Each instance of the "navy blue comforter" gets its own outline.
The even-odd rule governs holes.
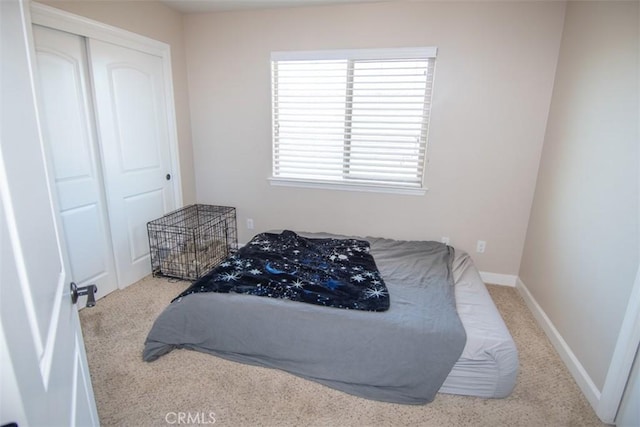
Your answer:
[[[284,299],[340,308],[370,311],[386,311],[389,307],[389,293],[373,259],[369,252],[369,243],[363,240],[351,239],[321,239],[305,238],[285,229],[281,234],[267,233],[258,234],[247,244],[198,281],[175,299],[194,293],[205,292],[240,293]]]

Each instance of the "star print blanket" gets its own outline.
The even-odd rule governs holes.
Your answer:
[[[286,229],[280,234],[266,233],[258,234],[250,242],[212,271],[197,281],[176,299],[190,294],[204,292],[237,293],[285,299],[332,307],[369,311],[386,311],[389,307],[389,293],[370,253],[369,243],[363,240],[326,238],[322,239],[306,238]]]

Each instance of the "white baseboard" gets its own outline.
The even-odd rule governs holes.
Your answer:
[[[480,276],[485,283],[500,285],[505,286],[515,287],[517,282],[518,277],[515,275],[511,275],[495,273],[485,272],[480,272]]]
[[[541,327],[549,339],[576,382],[594,410],[597,411],[599,404],[601,393],[596,386],[569,346],[530,292],[518,276],[516,287],[522,297],[538,323]]]

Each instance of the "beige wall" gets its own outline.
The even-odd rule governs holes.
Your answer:
[[[547,315],[598,388],[602,389],[638,266],[639,219],[638,174],[639,61],[638,2],[570,2],[568,6],[551,108],[520,274],[521,279]]]
[[[183,24],[182,15],[157,2],[145,1],[72,1],[44,0],[38,2],[123,29],[169,44],[171,49],[172,68],[174,93],[182,184],[183,200],[186,205],[192,203],[196,200],[193,167],[193,152],[191,138],[191,129],[184,43],[183,36]]]
[[[481,270],[506,274],[518,272],[544,134],[561,35],[565,4],[560,2],[397,2],[387,3],[237,12],[184,16],[193,133],[197,197],[200,202],[234,205],[238,208],[241,241],[247,241],[253,232],[245,230],[245,218],[254,218],[257,232],[273,228],[285,228],[410,239],[436,239],[449,235],[454,246],[475,252],[476,239],[487,240],[486,254],[473,254]],[[426,180],[430,191],[423,197],[387,194],[272,187],[267,180],[271,172],[270,52],[278,50],[396,47],[406,46],[435,46],[439,48],[430,135]]]

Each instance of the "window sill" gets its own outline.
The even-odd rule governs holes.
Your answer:
[[[271,177],[269,179],[271,186],[278,186],[322,189],[329,190],[352,191],[366,192],[385,193],[420,196],[425,195],[428,189],[424,188],[411,188],[396,186],[368,184],[346,183],[341,183],[326,181],[311,181]]]

